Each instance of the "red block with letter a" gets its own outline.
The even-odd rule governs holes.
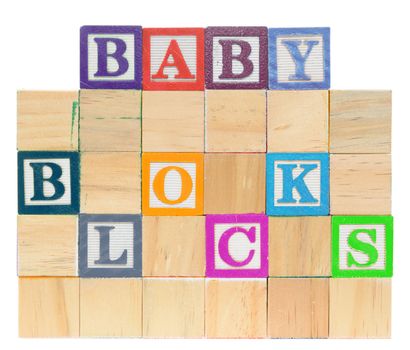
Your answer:
[[[143,30],[143,90],[204,90],[204,28],[149,28]]]

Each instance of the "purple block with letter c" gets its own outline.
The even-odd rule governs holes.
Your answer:
[[[243,278],[262,278],[268,276],[268,216],[261,214],[237,214],[227,215],[206,215],[206,277]]]

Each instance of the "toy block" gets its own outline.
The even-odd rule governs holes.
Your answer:
[[[358,155],[348,154],[338,154],[330,156],[330,206],[332,215],[382,215],[391,213],[391,156],[386,154],[362,154]]]
[[[82,26],[80,32],[80,85],[81,89],[141,89],[142,71],[142,28],[139,26]]]
[[[66,278],[56,277],[37,278],[21,277],[19,280],[19,337],[79,337],[79,279],[71,277]]]
[[[81,151],[120,151],[141,152],[141,91],[137,90],[100,90],[84,89],[80,91],[80,147]]]
[[[143,132],[143,138],[142,140],[144,152],[204,152],[204,91],[143,91],[143,109],[144,113],[142,126]]]
[[[143,28],[143,86],[144,90],[204,90],[204,28]]]
[[[266,152],[266,90],[207,90],[205,93],[205,148],[206,152]]]
[[[267,316],[267,279],[243,279],[239,280],[215,279],[207,279],[205,297],[206,302],[205,309],[205,329],[207,338],[262,338],[266,337]]]
[[[330,28],[269,28],[269,88],[273,90],[304,90],[323,89],[325,90],[330,88]]]
[[[393,273],[393,216],[332,216],[332,277],[391,277]]]
[[[189,279],[191,278],[172,278],[168,279],[156,278],[143,278],[143,337],[148,338],[200,338],[204,337],[205,283],[205,279],[201,278]]]
[[[316,216],[314,217],[269,217],[269,276],[280,277],[322,277],[331,276],[330,271],[331,223],[330,216]]]
[[[142,167],[143,171],[142,186],[142,206],[144,215],[162,216],[175,216],[202,215],[203,211],[203,188],[204,176],[203,153],[143,153],[142,158]]]
[[[274,216],[307,216],[312,215],[317,216],[329,214],[329,153],[268,153],[266,157],[266,206],[267,214]]]
[[[142,279],[127,278],[125,279],[87,279],[81,278],[80,283],[80,337],[142,337]]]
[[[268,152],[328,152],[328,135],[329,131],[328,114],[328,91],[320,90],[289,91],[271,90],[267,92],[267,144]]]
[[[140,153],[134,152],[85,152],[81,154],[81,212],[91,214],[102,214],[106,213],[115,214],[130,214],[141,213],[141,174]]]
[[[143,236],[143,277],[205,277],[205,217],[201,216],[144,216],[142,228]]]
[[[381,278],[334,278],[330,280],[329,323],[329,334],[330,338],[390,338],[391,334],[391,279]]]
[[[206,85],[207,89],[267,89],[268,40],[266,27],[208,27],[205,31],[205,51]]]
[[[330,91],[330,153],[391,153],[391,120],[392,98],[391,91],[337,91]]]
[[[328,338],[328,326],[329,322],[328,318],[329,308],[329,278],[268,278],[268,336],[274,338]]]
[[[240,215],[206,215],[206,277],[239,277],[243,278],[258,277],[268,277],[268,217],[262,214],[244,214]]]
[[[75,214],[79,212],[79,152],[60,152],[20,151],[18,154],[18,210],[19,214]]]
[[[265,213],[265,154],[205,154],[205,196],[204,198],[206,214],[220,214],[229,213],[233,214],[250,213]]]
[[[17,146],[18,150],[33,151],[40,151],[44,150],[55,151],[78,151],[78,91],[19,91],[17,94]]]
[[[79,261],[79,273],[80,277],[142,277],[142,238],[141,215],[121,214],[80,214],[79,219],[79,239],[78,243]]]
[[[77,276],[77,216],[71,215],[19,215],[17,223],[18,229],[18,272],[19,276]]]

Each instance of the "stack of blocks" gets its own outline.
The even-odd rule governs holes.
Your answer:
[[[391,93],[387,91],[330,91],[329,28],[279,29],[260,27],[220,27],[172,29],[145,29],[135,26],[86,26],[81,29],[81,90],[56,92],[22,91],[18,93],[18,159],[19,205],[18,228],[19,330],[22,337],[56,337],[311,338],[377,338],[390,337],[392,254],[391,179]]]

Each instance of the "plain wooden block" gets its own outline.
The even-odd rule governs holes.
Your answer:
[[[391,108],[392,98],[391,91],[334,91],[330,91],[330,153],[391,153]]]
[[[325,278],[268,278],[268,336],[274,338],[328,338],[328,333],[329,290],[329,279]]]
[[[206,336],[209,338],[262,338],[266,337],[267,313],[267,279],[207,279],[206,284],[206,304],[205,308],[206,328]]]
[[[94,278],[90,279],[80,279],[80,336],[85,337],[140,337],[142,334],[142,279],[128,278],[107,278],[103,279]]]
[[[205,109],[206,125],[205,135],[206,139],[205,144],[205,148],[207,152],[266,152],[266,90],[207,90],[206,93]]]
[[[204,91],[143,91],[143,114],[142,125],[143,135],[142,140],[144,152],[204,152]]]
[[[391,213],[391,156],[386,154],[368,154],[354,155],[350,154],[342,155],[330,155],[330,213],[333,215],[382,215]]]
[[[204,210],[205,214],[223,214],[228,213],[232,214],[247,213],[265,213],[265,166],[266,160],[265,154],[205,154],[204,205]]]
[[[80,91],[80,147],[81,151],[121,151],[140,152],[141,148],[141,90],[100,90],[84,89]]]
[[[143,216],[143,276],[152,277],[167,277],[171,276],[184,277],[205,277],[205,216]]]
[[[267,142],[268,152],[328,152],[328,135],[329,131],[328,114],[328,90],[290,90],[286,91],[276,90],[271,90],[267,92]]]
[[[314,216],[310,217],[269,217],[269,276],[284,277],[325,276],[330,276],[331,224],[330,216]]]
[[[17,96],[17,146],[18,150],[44,150],[73,151],[78,150],[78,91],[18,91]]]
[[[330,295],[329,336],[332,338],[390,338],[391,334],[391,279],[383,278],[335,278],[330,280]]]
[[[98,213],[121,214],[136,214],[141,213],[141,169],[140,154],[136,152],[83,152],[81,156],[81,212],[89,214]]]
[[[73,215],[18,215],[18,270],[19,276],[77,276],[77,225],[78,217]]]
[[[79,279],[71,277],[65,278],[58,277],[54,278],[48,277],[43,278],[39,277],[34,278],[22,277],[19,280],[19,337],[79,337]]]
[[[205,280],[201,278],[192,279],[188,278],[172,278],[168,279],[156,278],[143,278],[143,336],[150,338],[202,338],[204,335],[204,300]]]

